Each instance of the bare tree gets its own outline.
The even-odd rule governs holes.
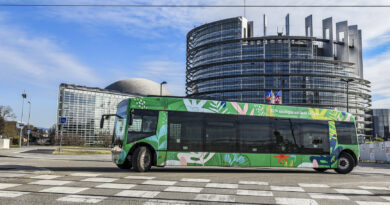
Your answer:
[[[4,131],[5,125],[5,121],[8,119],[15,119],[16,117],[12,110],[13,109],[9,106],[4,106],[0,105],[0,135],[2,135]]]
[[[5,119],[3,120],[11,119],[15,119],[16,117],[16,116],[13,111],[11,107],[9,106],[4,106],[0,105],[0,118]]]

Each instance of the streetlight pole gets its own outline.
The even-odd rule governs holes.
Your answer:
[[[346,91],[347,97],[347,112],[349,112],[349,82],[351,82],[355,80],[350,78],[349,78],[347,79],[340,79],[341,81],[346,82],[347,92]]]
[[[32,100],[28,101],[29,107],[29,112],[28,119],[27,130],[28,128],[27,133],[27,137],[28,135],[27,142],[27,146],[29,146],[29,138],[31,130],[30,127],[30,123],[29,125],[30,121],[31,109],[31,101]]]
[[[160,96],[162,96],[162,85],[164,84],[168,84],[166,83],[168,82],[164,81],[160,83]]]
[[[24,108],[24,100],[25,100],[27,96],[25,92],[25,90],[22,94],[23,101],[22,102],[22,109],[21,120],[21,124],[23,124],[23,120]],[[22,135],[23,127],[20,128],[19,139],[19,146],[21,149],[22,143]]]

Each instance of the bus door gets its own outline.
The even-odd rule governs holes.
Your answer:
[[[227,157],[226,161],[231,160],[239,163],[239,167],[248,167],[252,166],[257,167],[270,167],[270,156],[269,154],[271,149],[274,144],[273,138],[270,134],[271,130],[270,118],[255,116],[238,116],[238,135],[239,137],[238,142],[239,150],[240,154]]]
[[[233,166],[232,161],[226,160],[230,153],[234,153],[238,151],[237,140],[237,130],[236,121],[237,117],[233,115],[225,115],[207,114],[205,118],[204,147],[205,152],[203,157],[205,161],[204,166]]]

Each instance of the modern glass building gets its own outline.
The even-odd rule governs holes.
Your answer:
[[[390,140],[390,109],[374,109],[372,110],[373,116],[372,115],[373,123],[373,137],[377,137],[382,138],[386,141]]]
[[[59,137],[62,131],[64,144],[79,145],[83,144],[88,145],[101,145],[105,143],[104,140],[110,139],[113,133],[114,123],[114,119],[113,117],[108,120],[105,120],[103,129],[100,128],[100,119],[103,114],[116,114],[117,105],[124,99],[140,96],[155,95],[160,95],[160,85],[152,81],[144,79],[126,79],[124,80],[118,81],[108,86],[104,89],[93,87],[89,87],[62,83],[59,87],[57,119],[57,133]],[[166,88],[162,87],[163,95],[172,95]],[[63,125],[60,124],[60,117],[66,117],[66,123]]]
[[[308,16],[305,20],[305,36],[294,36],[289,33],[289,15],[286,15],[285,33],[277,33],[277,35],[267,35],[267,23],[264,15],[263,35],[255,36],[252,22],[243,17],[230,18],[202,25],[191,30],[187,35],[186,93],[188,97],[235,101],[266,103],[265,96],[268,91],[282,91],[282,104],[328,108],[351,112],[356,118],[358,125],[358,134],[365,135],[366,130],[365,125],[371,122],[365,119],[369,117],[366,113],[371,107],[370,82],[363,79],[361,30],[355,25],[349,26],[347,21],[336,23],[335,40],[334,36],[332,17],[322,20],[322,38],[313,37],[312,15]]]

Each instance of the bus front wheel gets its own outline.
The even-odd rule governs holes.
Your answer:
[[[334,170],[338,173],[342,174],[346,174],[350,172],[351,172],[355,165],[355,162],[352,156],[349,154],[345,152],[344,152],[339,156],[338,161],[338,167]]]
[[[141,147],[136,148],[132,156],[132,165],[135,171],[140,172],[145,172],[150,170],[151,168],[152,162],[152,158],[150,150],[146,147],[145,146],[141,146]]]

